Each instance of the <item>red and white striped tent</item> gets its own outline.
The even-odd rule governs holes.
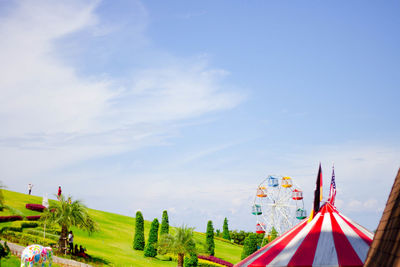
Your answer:
[[[293,228],[240,262],[234,266],[240,267],[283,266],[363,266],[370,246],[373,238],[373,233],[341,214],[332,204],[328,202],[321,207],[309,223],[307,218]]]

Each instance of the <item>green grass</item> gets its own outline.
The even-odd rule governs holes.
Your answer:
[[[1,259],[1,266],[8,267],[20,267],[21,263],[20,258],[13,255],[11,255],[7,258],[5,258]],[[61,267],[60,265],[54,263],[53,262],[52,267]]]
[[[145,267],[150,266],[176,266],[176,262],[165,261],[144,257],[142,251],[136,251],[132,249],[135,224],[135,218],[97,210],[89,209],[89,212],[98,225],[100,230],[91,235],[79,229],[72,228],[75,237],[74,241],[79,245],[86,247],[88,254],[98,259],[102,262],[114,266],[141,266]],[[3,190],[6,203],[5,204],[15,209],[24,216],[37,215],[41,213],[26,209],[24,204],[31,203],[41,204],[43,198],[5,190]],[[240,257],[243,247],[215,239],[215,256],[232,263],[236,263],[240,261]],[[201,233],[195,232],[195,240],[202,243],[205,243],[205,234]],[[151,222],[145,220],[145,237],[147,241]],[[0,212],[0,216],[13,215],[7,210]],[[198,248],[200,253],[205,254],[201,245]],[[10,224],[8,223],[0,223],[0,227]],[[169,221],[173,221],[172,217]],[[173,227],[170,231],[173,232]]]

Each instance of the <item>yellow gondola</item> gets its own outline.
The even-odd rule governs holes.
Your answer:
[[[287,188],[293,187],[292,186],[292,179],[289,177],[283,177],[281,183],[282,187]]]

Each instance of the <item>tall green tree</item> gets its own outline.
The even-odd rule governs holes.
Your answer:
[[[241,259],[243,259],[247,257],[256,251],[257,251],[257,238],[256,234],[252,233],[247,236],[244,242],[243,250],[242,252]]]
[[[225,217],[223,225],[223,230],[222,237],[225,239],[230,240],[230,235],[228,225],[228,221],[226,217]]]
[[[168,234],[169,232],[169,220],[167,210],[164,210],[162,216],[162,220],[161,224],[160,235],[164,234]]]
[[[66,253],[67,245],[67,239],[68,231],[72,225],[74,226],[87,231],[91,233],[97,230],[97,225],[93,219],[90,215],[86,206],[79,200],[72,201],[72,198],[70,203],[65,200],[64,196],[60,196],[59,201],[54,202],[46,209],[41,217],[41,220],[51,224],[58,224],[61,228],[61,232],[59,240],[59,244],[60,252]]]
[[[178,267],[183,267],[185,255],[189,255],[195,253],[196,253],[195,240],[194,242],[193,228],[189,228],[185,226],[183,226],[176,229],[175,235],[173,236],[169,234],[165,234],[161,235],[158,244],[158,253],[162,255],[168,253],[174,254],[178,256]]]
[[[145,246],[144,227],[144,221],[142,213],[139,211],[136,212],[135,225],[135,232],[133,245],[133,249],[137,250],[141,250],[143,251]]]
[[[156,246],[158,241],[158,237],[159,223],[157,218],[155,218],[152,223],[151,226],[149,234],[148,242],[147,243],[144,250],[144,256],[149,257],[154,257],[157,255],[157,251]]]
[[[212,221],[211,220],[207,222],[206,239],[206,253],[212,256],[214,256],[215,252],[214,233],[214,230]]]

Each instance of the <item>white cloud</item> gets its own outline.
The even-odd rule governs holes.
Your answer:
[[[239,95],[227,92],[221,82],[221,78],[226,75],[226,71],[211,68],[203,58],[190,63],[185,63],[174,60],[173,65],[137,70],[122,83],[118,80],[106,75],[83,77],[77,73],[76,67],[64,63],[58,55],[65,52],[60,51],[56,41],[68,35],[91,28],[95,32],[101,31],[101,36],[112,32],[113,27],[102,28],[101,19],[95,12],[98,1],[83,2],[79,1],[56,2],[48,1],[22,1],[17,4],[13,11],[1,19],[0,30],[0,71],[2,75],[0,82],[0,122],[2,126],[0,137],[2,172],[3,177],[16,178],[63,166],[80,160],[132,150],[144,145],[159,144],[177,128],[173,123],[186,119],[200,116],[210,112],[234,107],[242,100]],[[145,22],[136,21],[137,31],[144,32]]]

